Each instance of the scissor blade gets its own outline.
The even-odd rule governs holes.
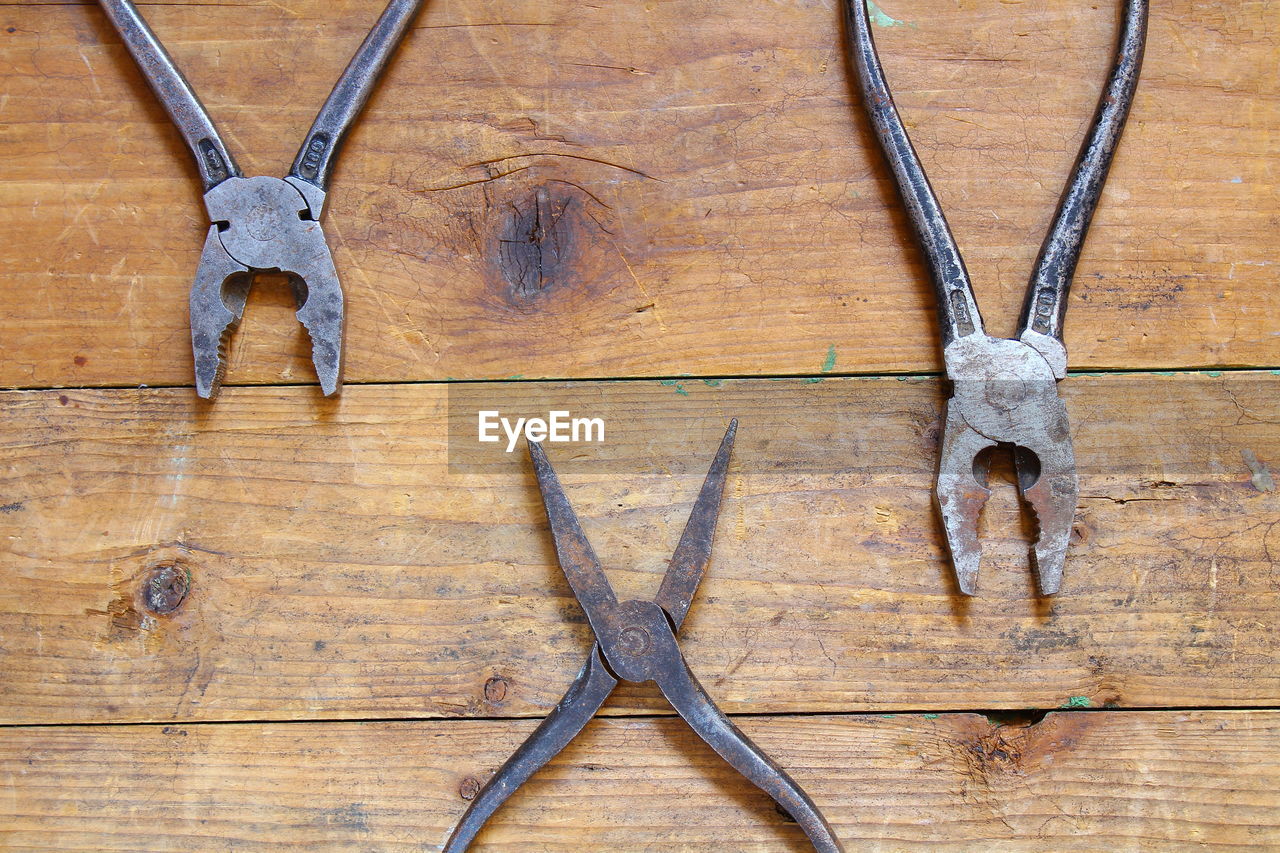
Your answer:
[[[553,537],[560,565],[597,636],[604,634],[609,614],[617,608],[618,601],[544,451],[540,443],[530,441],[528,447]]]
[[[443,848],[443,853],[460,853],[468,847],[485,823],[510,796],[536,772],[567,746],[594,716],[618,683],[603,664],[599,646],[595,645],[586,663],[560,702],[483,787],[471,803]]]
[[[800,825],[818,853],[840,853],[843,849],[834,832],[811,799],[793,779],[725,716],[705,691],[681,655],[677,654],[655,669],[653,678],[664,695],[680,715],[704,741],[741,774],[773,798]]]
[[[737,418],[731,421],[702,486],[700,493],[694,505],[679,543],[670,562],[655,600],[668,614],[678,630],[682,624],[709,562],[726,479],[729,461],[737,430]]]

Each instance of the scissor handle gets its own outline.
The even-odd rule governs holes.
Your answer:
[[[210,117],[192,88],[159,40],[130,0],[100,0],[100,5],[116,30],[151,88],[183,137],[195,160],[205,192],[230,177],[239,177],[241,173],[220,137]]]
[[[354,55],[318,114],[292,165],[289,175],[326,191],[332,169],[350,128],[370,97],[390,58],[405,35],[410,23],[422,4],[422,0],[391,0]]]

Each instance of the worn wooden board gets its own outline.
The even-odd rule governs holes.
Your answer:
[[[556,0],[434,2],[427,7],[351,140],[335,181],[326,228],[350,299],[348,378],[355,382],[460,378],[789,374],[816,372],[831,344],[841,349],[840,372],[938,370],[929,292],[869,133],[852,100],[834,1],[745,4],[721,0],[596,5]],[[206,225],[188,155],[110,29],[93,4],[9,3],[0,14],[0,230],[0,387],[190,384],[186,296]],[[1156,3],[1138,101],[1080,267],[1067,339],[1077,368],[1280,365],[1274,252],[1278,107],[1274,1]],[[993,333],[1011,333],[1027,273],[1096,99],[1116,28],[1115,4],[885,1],[874,15],[888,75],[968,260]],[[145,13],[201,94],[248,173],[280,173],[379,4],[375,2],[226,2],[144,4]],[[312,382],[306,344],[281,285],[256,290],[231,359],[231,383]]]
[[[793,774],[825,812],[848,850],[1152,851],[1269,850],[1280,844],[1280,716],[1275,712],[1093,712],[1052,714],[1033,726],[995,725],[975,714],[739,719],[740,726]],[[461,794],[486,777],[532,729],[532,721],[440,721],[407,723],[256,724],[6,729],[0,737],[0,768],[9,782],[10,797],[0,798],[0,844],[13,851],[437,850],[466,806]],[[599,720],[501,809],[472,849],[477,851],[684,850],[801,851],[811,849],[769,802],[675,719]]]
[[[1280,504],[1273,477],[1280,459],[1280,375],[1244,372],[1215,377],[1140,375],[1072,378],[1063,384],[1074,425],[1082,498],[1062,595],[1039,601],[1026,563],[1031,530],[1006,471],[984,516],[987,557],[978,598],[956,593],[931,500],[941,394],[935,380],[853,379],[703,382],[497,383],[479,387],[502,409],[559,405],[611,423],[606,445],[548,446],[620,596],[652,596],[728,417],[742,420],[712,563],[682,636],[687,658],[725,708],[739,713],[1098,706],[1267,706],[1280,698],[1276,632]],[[493,449],[490,461],[448,465],[445,385],[354,386],[337,401],[315,401],[293,389],[232,389],[215,406],[196,405],[187,389],[8,392],[0,403],[0,722],[55,722],[541,715],[559,698],[588,649],[588,630],[555,560],[536,487],[524,456]],[[155,568],[176,564],[191,590],[175,613],[157,617],[139,598]],[[620,692],[609,710],[666,709],[656,690]],[[455,408],[476,401],[454,385]]]

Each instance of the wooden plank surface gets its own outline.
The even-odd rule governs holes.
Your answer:
[[[348,378],[355,382],[457,378],[813,374],[833,344],[840,349],[839,372],[938,370],[928,289],[868,130],[852,102],[835,2],[745,4],[721,0],[596,5],[556,0],[429,2],[353,137],[338,170],[326,227],[350,299]],[[0,387],[190,384],[186,297],[206,224],[187,153],[94,4],[31,3],[3,5],[0,208]],[[1153,5],[1149,50],[1136,105],[1079,270],[1067,335],[1076,368],[1280,365],[1274,254],[1278,107],[1274,0],[1176,0]],[[963,246],[993,333],[1011,333],[1029,267],[1092,110],[1115,35],[1117,4],[887,1],[878,6],[876,33],[898,101]],[[248,173],[281,173],[379,3],[308,0],[250,4],[227,2],[144,4],[146,15],[195,85]],[[305,341],[281,285],[256,288],[231,359],[231,383],[312,382]]]
[[[738,723],[806,787],[850,851],[1131,851],[1274,850],[1280,843],[1280,715],[1275,712],[1075,712],[1052,714],[1032,726],[999,725],[973,714],[740,719]],[[10,781],[11,795],[0,800],[0,844],[13,851],[406,851],[437,850],[466,806],[462,794],[488,775],[533,727],[532,721],[437,721],[408,723],[258,724],[6,729],[0,737],[0,769]],[[596,722],[499,811],[473,851],[683,850],[800,851],[811,849],[770,803],[674,719],[614,719]]]
[[[934,379],[862,379],[488,384],[477,386],[500,407],[536,404],[601,415],[612,430],[605,445],[548,446],[620,596],[652,597],[727,419],[742,421],[712,563],[682,636],[688,660],[727,710],[740,713],[1099,706],[1265,706],[1280,697],[1276,631],[1280,498],[1273,481],[1280,461],[1280,375],[1242,371],[1215,377],[1138,375],[1071,378],[1063,386],[1073,421],[1082,495],[1062,595],[1038,600],[1026,565],[1031,528],[1005,471],[983,519],[987,554],[978,597],[966,600],[955,591],[931,500],[941,395]],[[535,484],[523,455],[494,450],[490,463],[448,464],[447,393],[458,410],[478,400],[458,385],[354,386],[337,401],[318,402],[294,389],[234,388],[214,406],[197,405],[188,389],[8,392],[0,403],[0,722],[51,722],[290,719],[451,716],[541,716],[559,698],[588,649],[589,631],[556,563]],[[191,588],[181,606],[166,616],[149,611],[142,600],[155,571],[175,566]],[[621,691],[610,711],[666,710],[656,690]]]
[[[745,4],[708,0],[631,4],[430,0],[338,165],[326,228],[349,298],[348,390],[336,401],[300,387],[229,388],[214,407],[192,400],[191,381],[185,298],[206,224],[188,154],[94,3],[19,1],[0,10],[0,388],[0,426],[0,846],[7,850],[437,850],[475,790],[561,696],[589,646],[589,631],[556,563],[526,459],[470,442],[478,406],[531,415],[556,406],[607,420],[608,443],[548,448],[620,595],[651,597],[727,419],[742,420],[714,556],[681,638],[683,650],[715,699],[814,795],[851,850],[1272,850],[1280,848],[1280,574],[1280,332],[1274,256],[1279,112],[1275,0],[1156,3],[1139,97],[1079,269],[1067,334],[1074,369],[1266,368],[1201,374],[1076,375],[1066,383],[1083,491],[1062,595],[1037,600],[1026,561],[1034,526],[1021,515],[1005,459],[983,525],[987,555],[977,599],[957,595],[930,498],[942,391],[934,379],[837,376],[938,371],[930,294],[879,155],[852,96],[835,1]],[[961,242],[992,333],[1010,334],[1029,269],[1096,98],[1116,29],[1116,3],[887,0],[872,7],[876,36],[903,115]],[[622,687],[582,737],[511,801],[477,850],[807,850],[801,834],[689,732],[653,689]],[[380,2],[186,0],[142,5],[249,173],[280,174]],[[260,283],[231,355],[231,384],[311,383],[306,344],[283,285]],[[649,377],[642,381],[435,383],[516,377]]]

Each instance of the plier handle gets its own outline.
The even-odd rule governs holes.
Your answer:
[[[285,272],[290,278],[298,308],[297,317],[311,336],[313,361],[324,395],[336,393],[341,385],[345,308],[342,287],[320,224],[332,169],[349,132],[423,0],[391,0],[332,89],[284,178],[244,177],[199,98],[131,0],[100,0],[101,6],[192,153],[203,188],[210,224],[190,297],[191,326],[197,393],[206,399],[217,394],[226,369],[226,345],[242,317],[253,277],[260,272]]]
[[[1096,111],[1032,272],[1015,339],[1000,339],[987,336],[965,265],[937,198],[895,106],[874,44],[865,0],[844,0],[850,55],[864,105],[888,163],[934,287],[944,365],[953,390],[946,411],[935,494],[961,592],[975,593],[981,550],[977,535],[977,519],[991,491],[987,488],[988,448],[1001,445],[1012,447],[1019,488],[1038,520],[1039,534],[1033,554],[1041,593],[1048,595],[1059,591],[1079,489],[1067,412],[1055,384],[1067,375],[1067,354],[1062,334],[1068,295],[1081,250],[1134,97],[1142,60],[1148,17],[1148,0],[1126,0],[1114,61]]]

